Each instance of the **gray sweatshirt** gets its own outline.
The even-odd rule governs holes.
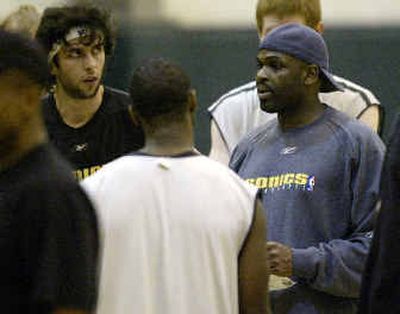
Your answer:
[[[298,313],[353,313],[359,293],[361,278],[372,235],[372,220],[378,197],[380,176],[384,153],[384,144],[374,132],[361,123],[330,107],[326,107],[321,117],[312,123],[304,127],[282,131],[276,118],[256,130],[239,143],[232,155],[230,165],[242,178],[262,189],[264,206],[267,210],[268,222],[268,240],[282,243],[291,247],[293,255],[293,280],[298,284],[287,292],[283,291],[273,294],[271,300],[277,313],[289,313],[294,310]]]

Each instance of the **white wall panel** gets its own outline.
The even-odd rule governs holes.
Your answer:
[[[216,26],[220,27],[233,26],[242,27],[240,26],[251,27],[255,25],[255,9],[257,0],[160,0],[160,5],[161,15],[168,19],[188,27],[203,27]],[[400,0],[321,0],[324,22],[329,25],[374,25],[400,24]]]

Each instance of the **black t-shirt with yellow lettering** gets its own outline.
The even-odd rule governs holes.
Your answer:
[[[94,210],[86,195],[71,174],[71,169],[62,159],[56,150],[48,145],[41,145],[28,154],[14,166],[0,172],[0,299],[1,313],[12,313],[51,314],[55,308],[70,308],[90,311],[95,308],[97,288],[98,229]]]
[[[49,138],[52,143],[73,166],[75,175],[80,180],[94,173],[106,163],[120,156],[138,149],[142,147],[144,143],[144,137],[143,132],[140,126],[134,124],[130,116],[128,108],[130,104],[130,99],[128,94],[122,91],[106,87],[104,88],[103,100],[101,105],[90,121],[80,128],[73,128],[65,124],[56,107],[53,93],[46,96],[43,101],[43,110],[46,126],[49,134]]]

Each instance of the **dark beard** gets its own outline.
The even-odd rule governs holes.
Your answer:
[[[265,112],[270,113],[278,113],[281,108],[278,106],[270,102],[265,101],[261,100],[260,101],[260,109]]]
[[[101,85],[101,82],[99,82],[95,89],[92,93],[88,94],[85,93],[80,90],[80,89],[67,86],[63,86],[63,88],[68,95],[72,98],[77,99],[90,99],[96,96],[98,92]]]

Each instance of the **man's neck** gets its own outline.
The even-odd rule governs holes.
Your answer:
[[[193,151],[194,147],[194,143],[192,134],[193,130],[191,125],[183,125],[172,125],[159,128],[157,130],[150,133],[145,131],[145,146],[139,151],[146,154],[158,156],[172,156],[181,154],[186,152]]]
[[[54,95],[57,109],[65,124],[73,128],[79,128],[83,126],[90,121],[99,108],[102,102],[103,98],[104,88],[102,84],[94,97],[86,99],[79,99],[71,97],[61,86],[57,85],[55,89]]]
[[[322,114],[324,110],[325,106],[319,101],[318,96],[310,101],[307,101],[304,106],[300,104],[295,110],[288,111],[286,112],[278,113],[278,118],[280,126],[283,130],[287,129],[296,128],[302,127],[310,124],[317,120]]]

